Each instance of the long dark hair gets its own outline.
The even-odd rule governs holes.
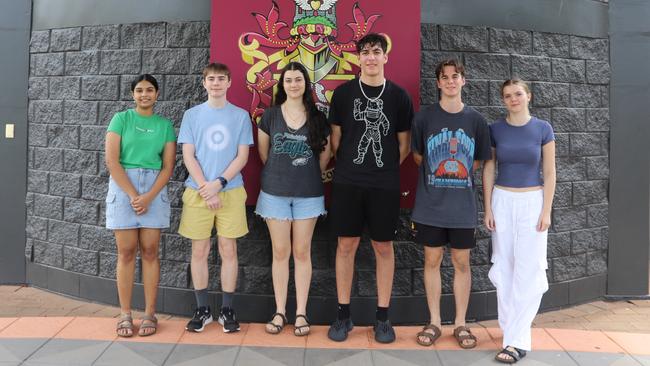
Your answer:
[[[131,89],[132,93],[134,91],[137,84],[142,81],[147,81],[151,83],[155,90],[155,91],[159,91],[159,86],[157,81],[155,77],[149,74],[143,74],[138,76],[132,81],[131,85]]]
[[[327,137],[329,134],[329,128],[324,113],[318,110],[314,101],[311,82],[307,71],[303,65],[297,62],[289,62],[282,71],[280,77],[280,81],[275,96],[274,105],[279,106],[287,100],[287,95],[283,84],[284,76],[287,71],[300,71],[303,76],[305,83],[305,90],[302,99],[305,110],[307,114],[308,138],[308,143],[312,150],[318,153],[323,151],[327,143]]]

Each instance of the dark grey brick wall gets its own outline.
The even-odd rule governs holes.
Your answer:
[[[153,73],[160,82],[161,96],[156,106],[156,112],[171,119],[178,128],[184,109],[204,100],[205,95],[200,85],[200,73],[209,56],[209,22],[160,23],[93,26],[32,32],[29,89],[28,219],[26,255],[35,263],[108,279],[115,278],[115,245],[112,233],[104,228],[104,204],[108,175],[104,166],[103,145],[106,126],[113,114],[131,106],[129,84],[134,75],[144,72]],[[437,62],[448,57],[458,57],[467,65],[467,82],[464,99],[492,121],[504,113],[499,94],[500,81],[517,75],[531,82],[534,94],[533,113],[551,122],[556,132],[558,183],[548,249],[550,281],[558,283],[606,273],[608,226],[609,123],[608,94],[609,73],[609,40],[528,31],[447,25],[422,24],[421,105],[429,105],[437,100],[433,70]],[[177,167],[169,186],[173,210],[172,228],[163,232],[160,249],[162,287],[191,288],[189,271],[190,243],[176,234],[181,205],[182,182],[187,174],[178,155]],[[239,241],[240,271],[238,290],[249,294],[272,294],[270,244],[265,224],[249,211],[250,234]],[[409,227],[409,210],[404,210],[396,246],[396,272],[393,294],[399,296],[423,296],[422,249],[413,243]],[[313,244],[314,285],[312,295],[335,297],[334,258],[336,243],[327,230],[327,219],[318,222]],[[358,254],[353,296],[375,297],[374,257],[365,239]],[[473,292],[493,291],[486,274],[489,268],[489,233],[480,226],[478,246],[473,252]],[[444,293],[450,293],[453,274],[449,258],[445,257],[443,264]],[[213,250],[210,289],[218,290],[219,259]]]

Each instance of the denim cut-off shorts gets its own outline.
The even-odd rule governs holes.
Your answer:
[[[106,199],[106,227],[113,230],[141,228],[168,228],[170,225],[170,205],[166,185],[150,204],[147,211],[141,215],[137,215],[130,203],[130,198],[117,184],[111,177],[109,181],[108,191]],[[150,190],[159,174],[159,170],[139,168],[124,169],[132,184],[140,194],[148,192]]]
[[[265,219],[286,220],[297,220],[315,218],[327,213],[324,206],[324,196],[312,197],[286,197],[273,195],[260,191],[255,212],[257,214]]]

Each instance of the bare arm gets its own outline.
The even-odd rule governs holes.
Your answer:
[[[260,158],[263,164],[266,164],[267,159],[268,160],[270,144],[270,136],[261,129],[258,128],[258,150]]]
[[[397,135],[399,145],[400,159],[400,164],[405,160],[410,151],[411,139],[411,134],[410,130],[406,130],[408,131],[398,132]]]
[[[491,231],[495,231],[495,224],[491,204],[492,198],[492,194],[495,178],[496,156],[496,152],[495,148],[491,148],[491,159],[486,161],[483,165],[482,177],[484,209],[485,213],[484,222],[487,229]]]
[[[331,129],[330,142],[332,155],[335,159],[340,144],[341,136],[341,128],[340,126],[335,124],[331,124]]]
[[[422,162],[423,158],[424,157],[420,154],[414,151],[413,154],[413,158],[416,165],[420,166]]]
[[[250,149],[249,145],[238,145],[238,150],[235,158],[222,173],[221,176],[228,181],[232,180],[243,168],[246,164],[248,159]],[[221,180],[215,179],[200,186],[199,193],[204,200],[209,201],[214,197],[216,197],[218,192],[224,188],[221,184]]]
[[[121,136],[113,132],[107,132],[105,143],[105,162],[108,170],[112,178],[116,183],[130,198],[132,200],[139,195],[139,194],[129,179],[124,169],[120,163],[120,150]]]
[[[543,206],[537,229],[539,231],[544,231],[548,229],[551,223],[551,215],[552,205],[556,184],[555,150],[555,141],[552,141],[542,146],[542,152],[543,166],[542,166],[544,186],[543,187]]]
[[[326,169],[331,157],[331,149],[330,136],[328,136],[327,139],[327,143],[324,148],[324,149],[319,155],[319,164],[321,173],[325,172]]]
[[[192,144],[188,144],[186,143],[182,145],[183,162],[185,166],[193,180],[196,182],[199,187],[205,185],[206,181],[205,177],[199,164],[195,156],[195,146]]]

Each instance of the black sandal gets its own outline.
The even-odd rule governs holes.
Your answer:
[[[284,327],[287,322],[287,319],[285,315],[277,312],[272,315],[271,320],[267,323],[267,327],[265,327],[266,332],[270,334],[278,334],[282,331]],[[277,316],[281,316],[282,324],[280,325],[273,323],[273,321]],[[269,328],[268,325],[272,325],[272,328]]]
[[[495,356],[495,360],[499,362],[508,364],[512,364],[517,362],[526,356],[527,352],[525,350],[519,349],[515,347],[508,346],[502,350]],[[510,359],[502,358],[503,354],[511,357]],[[514,349],[514,351],[509,350],[508,347]]]
[[[306,316],[307,315],[297,314],[296,316],[296,320],[299,318],[303,318],[306,324],[299,326],[295,326],[294,331],[294,335],[297,336],[307,336],[310,332],[310,325],[311,327],[309,320]]]

